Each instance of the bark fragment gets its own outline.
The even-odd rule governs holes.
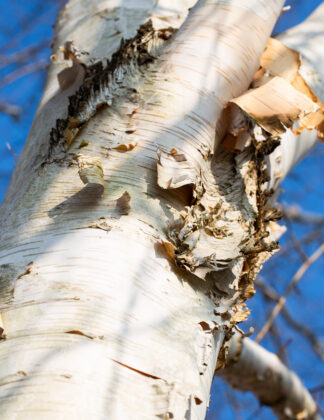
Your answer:
[[[190,185],[195,186],[195,190],[199,181],[199,174],[197,171],[187,159],[184,154],[178,154],[171,150],[170,152],[160,151],[158,153],[157,174],[158,180],[158,184],[161,188],[168,189],[174,189],[179,188],[186,185]]]
[[[231,101],[238,106],[259,124],[260,126],[273,135],[279,135],[285,132],[286,128],[290,128],[296,120],[301,120],[310,113],[314,113],[321,108],[306,96],[291,86],[291,84],[283,78],[275,77],[265,84],[256,89],[249,90],[247,93]]]
[[[271,38],[268,42],[264,53],[261,59],[261,69],[255,74],[252,86],[254,88],[267,84],[273,78],[278,76],[288,81],[297,91],[306,96],[317,105],[317,109],[307,114],[302,118],[301,116],[295,119],[300,121],[300,128],[296,130],[296,134],[300,134],[301,130],[304,128],[317,130],[319,139],[323,140],[324,136],[324,104],[318,98],[310,86],[306,82],[300,71],[302,63],[300,55],[298,52],[284,45],[281,41]]]
[[[57,76],[59,85],[62,91],[66,90],[75,84],[77,88],[83,82],[86,72],[85,66],[80,62],[79,57],[80,55],[77,50],[74,46],[72,41],[66,41],[63,47],[58,50],[63,53],[64,60],[71,60],[72,66],[66,68],[59,72]],[[57,56],[54,54],[51,58],[54,63],[57,59]]]
[[[126,190],[121,197],[116,200],[116,207],[121,215],[125,215],[129,214],[130,210],[130,204],[131,197],[130,195]]]
[[[84,184],[95,184],[104,188],[104,184],[103,169],[102,164],[100,158],[83,155],[80,154],[75,157],[77,160],[79,168],[78,172],[81,179]]]

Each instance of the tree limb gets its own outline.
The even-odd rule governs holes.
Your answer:
[[[228,359],[228,366],[217,374],[228,382],[232,387],[244,391],[250,391],[259,399],[262,404],[270,406],[277,418],[281,420],[295,419],[298,420],[320,420],[321,416],[318,413],[317,405],[308,391],[295,373],[287,368],[279,359],[276,355],[268,351],[251,340],[247,338],[243,338],[237,333],[231,338]]]
[[[5,103],[0,103],[0,112],[7,114],[14,117],[18,117],[21,113],[22,111],[20,107],[18,106]]]
[[[310,223],[314,224],[323,225],[324,221],[324,216],[321,214],[317,214],[319,213],[305,211],[297,205],[294,205],[288,206],[285,205],[281,207],[283,214],[283,216],[293,221],[300,223]]]

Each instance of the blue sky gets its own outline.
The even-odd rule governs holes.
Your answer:
[[[21,108],[19,117],[13,117],[0,112],[0,202],[2,201],[18,156],[22,149],[38,104],[45,81],[45,65],[49,62],[50,51],[49,46],[52,35],[52,28],[58,9],[58,1],[30,0],[26,2],[16,0],[2,1],[0,24],[0,105],[9,104]],[[304,210],[324,214],[323,186],[324,173],[323,166],[324,148],[319,146],[293,171],[283,184],[282,202],[292,205],[298,204]],[[303,278],[298,288],[288,301],[288,308],[297,320],[312,328],[324,342],[324,324],[322,312],[324,295],[324,259],[320,259],[309,270]],[[303,337],[290,328],[280,316],[276,325],[280,333],[277,340],[266,338],[263,344],[276,353],[280,344],[287,345],[286,350],[289,366],[297,371],[307,386],[314,387],[324,382],[324,366]],[[274,419],[269,409],[263,409],[257,412],[258,404],[252,397],[229,391],[220,381],[216,380],[212,389],[212,399],[211,406],[207,419],[229,419]],[[293,248],[290,252],[269,262],[262,273],[265,280],[280,293],[284,290],[294,273],[302,262],[300,254]],[[322,1],[308,0],[293,0],[286,3],[292,5],[291,10],[283,14],[274,29],[274,33],[281,32],[305,19]],[[310,243],[301,245],[306,255],[310,255],[323,240],[323,226],[307,224],[299,224],[291,222],[290,226],[293,233],[287,234],[282,239],[283,246],[291,241],[292,234],[300,239],[311,232],[318,232],[318,238]],[[243,328],[247,330],[249,326],[260,327],[265,320],[269,309],[259,292],[257,297],[251,300],[248,306],[253,309],[250,319]],[[13,62],[8,64],[8,59],[18,52],[21,53],[34,46],[34,52],[30,52],[17,63]],[[238,406],[237,410],[233,410],[233,405],[219,404],[220,400],[228,398]],[[43,68],[37,71],[28,72],[38,68]],[[20,73],[28,73],[21,77]]]

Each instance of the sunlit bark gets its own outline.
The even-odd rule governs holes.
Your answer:
[[[121,419],[203,419],[209,402],[209,391],[216,365],[224,365],[224,338],[235,323],[245,319],[244,300],[253,294],[253,277],[273,251],[274,235],[260,248],[260,238],[269,227],[262,219],[260,197],[262,190],[252,150],[245,151],[235,159],[219,145],[228,125],[222,112],[228,101],[242,94],[249,86],[283,1],[199,1],[186,18],[193,1],[103,1],[70,0],[58,19],[53,52],[59,55],[57,48],[72,40],[81,53],[81,60],[87,67],[77,66],[74,80],[60,89],[57,76],[67,65],[58,57],[49,69],[47,83],[28,139],[1,210],[1,311],[5,338],[0,347],[2,366],[0,373],[1,418],[45,419],[97,419],[104,418]],[[71,99],[68,113],[69,98],[82,85],[87,86]],[[104,61],[103,68],[91,67],[92,62]],[[136,36],[132,41],[119,47],[121,39],[129,39]],[[104,62],[117,52],[106,70]],[[138,30],[150,17],[154,26],[147,24]],[[180,30],[167,39],[185,21]]]
[[[282,420],[297,419],[307,419],[320,420],[322,417],[317,412],[317,405],[298,377],[282,363],[276,355],[269,352],[248,338],[242,338],[239,334],[235,334],[231,341],[228,359],[228,367],[222,370],[219,375],[235,388],[244,391],[252,392],[259,399],[261,404],[270,406],[277,418]]]

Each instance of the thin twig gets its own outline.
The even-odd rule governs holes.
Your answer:
[[[307,261],[305,261],[295,274],[286,289],[283,295],[279,299],[278,303],[276,305],[273,309],[271,314],[265,325],[261,329],[255,340],[258,344],[268,332],[273,323],[274,320],[278,315],[282,309],[286,301],[287,297],[294,288],[295,286],[302,277],[309,267],[321,256],[324,251],[324,244],[322,244],[311,256]]]
[[[44,68],[45,68],[48,63],[48,59],[42,59],[38,61],[33,63],[30,63],[18,69],[13,71],[3,78],[0,84],[0,88],[13,82],[20,78],[32,73],[36,72]]]
[[[307,244],[312,242],[323,236],[323,232],[321,230],[317,229],[314,231],[309,233],[298,241],[302,244]],[[272,260],[268,263],[268,267],[269,267],[274,264],[277,264],[277,258],[282,256],[294,248],[294,243],[290,242],[284,246],[281,247],[277,254],[275,254]]]
[[[27,60],[30,61],[32,56],[33,56],[44,49],[45,47],[49,47],[50,43],[50,39],[46,39],[40,43],[39,44],[30,46],[12,54],[4,55],[0,55],[0,69],[10,64],[15,63],[21,63]]]
[[[317,338],[313,331],[301,323],[297,322],[294,318],[288,311],[285,307],[282,310],[282,314],[287,323],[296,331],[303,335],[309,342],[317,356],[324,362],[324,349],[322,344]]]
[[[273,322],[272,326],[270,328],[270,334],[277,351],[276,353],[279,359],[287,366],[288,366],[289,362],[288,357],[286,352],[286,348],[281,339],[280,333],[280,329],[277,327],[276,322]]]
[[[12,148],[9,142],[6,142],[6,145],[9,151],[15,158],[15,159],[19,158],[19,156]]]
[[[295,234],[293,228],[290,217],[284,216],[285,217],[288,229],[289,235],[296,250],[297,250],[301,257],[304,262],[306,262],[308,258],[303,249],[301,244],[299,240]]]
[[[309,390],[310,393],[315,393],[319,392],[324,391],[324,384],[320,384],[322,385],[319,385],[310,389]]]
[[[281,313],[287,324],[297,332],[303,336],[304,336],[312,347],[314,351],[323,362],[324,360],[324,348],[320,341],[317,338],[313,331],[303,324],[296,321],[294,317],[293,317],[285,306],[282,309]],[[264,296],[268,299],[273,301],[278,302],[281,296],[270,286],[264,282],[258,277],[255,281],[256,286],[258,287]]]
[[[277,353],[278,358],[286,365],[288,365],[288,358],[286,354],[286,350],[288,346],[292,343],[293,339],[290,338],[284,343]]]
[[[265,406],[259,405],[248,417],[246,420],[252,420],[256,419],[257,415],[258,417],[259,415],[264,407]]]
[[[324,222],[324,215],[312,212],[305,211],[300,208],[300,207],[296,205],[288,206],[284,205],[280,207],[283,214],[283,216],[293,221],[301,223],[307,223],[318,224],[322,225]]]
[[[0,112],[7,114],[13,117],[17,117],[21,114],[22,110],[19,106],[7,104],[5,103],[0,103]]]
[[[30,16],[26,16],[25,21],[26,19],[26,23],[22,31],[17,31],[15,36],[10,38],[10,39],[7,43],[0,45],[0,53],[6,53],[7,51],[16,47],[22,39],[26,38],[27,34],[29,34],[36,26],[44,23],[48,23],[50,21],[53,14],[53,10],[49,9],[43,3],[44,10],[38,10],[36,14],[34,15],[34,19],[31,19]]]

